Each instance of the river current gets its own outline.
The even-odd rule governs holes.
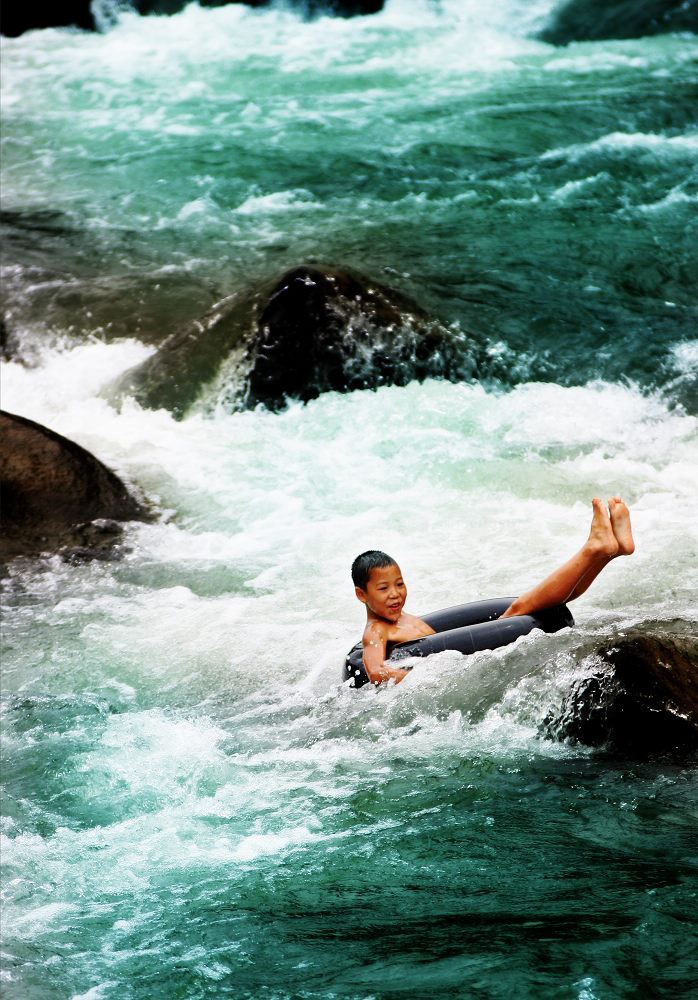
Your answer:
[[[144,17],[100,3],[101,34],[46,29],[3,41],[3,195],[8,356],[2,372],[2,408],[41,422],[94,452],[157,510],[154,523],[128,525],[122,559],[73,565],[56,556],[13,561],[3,583],[3,995],[10,1000],[444,1000],[690,1000],[698,980],[698,773],[668,761],[632,762],[540,737],[539,724],[594,661],[593,645],[640,621],[696,620],[698,537],[697,259],[698,45],[692,34],[554,47],[537,39],[554,3],[390,0],[379,15],[305,20],[290,7],[187,9],[169,17]],[[222,296],[310,260],[353,268],[409,295],[472,344],[473,378],[323,395],[277,412],[232,410],[220,390],[205,391],[184,418],[108,398],[104,387]],[[358,551],[379,546],[400,561],[413,613],[523,590],[572,553],[586,537],[592,496],[623,495],[632,511],[637,554],[614,562],[574,606],[576,628],[468,657],[448,652],[425,659],[400,686],[354,692],[341,683],[341,663],[363,628],[348,569]]]

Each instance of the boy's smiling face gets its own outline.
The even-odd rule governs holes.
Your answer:
[[[384,567],[377,567],[372,570],[365,590],[355,587],[358,599],[365,604],[370,615],[395,623],[399,620],[407,595],[406,586],[399,567],[395,564]]]

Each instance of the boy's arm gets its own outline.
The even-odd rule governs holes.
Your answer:
[[[373,623],[367,627],[363,637],[363,663],[370,681],[376,685],[394,678],[397,684],[410,672],[406,669],[390,666],[386,661],[387,636],[384,628],[378,623]]]

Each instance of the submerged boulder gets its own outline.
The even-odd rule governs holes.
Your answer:
[[[310,17],[324,14],[345,17],[350,17],[376,13],[382,9],[385,0],[290,0],[289,6],[305,16]],[[187,0],[132,0],[135,8],[140,14],[173,14],[183,9],[187,5]],[[242,2],[254,8],[270,6],[274,0],[232,0],[234,2]],[[225,5],[231,0],[200,0],[201,7],[215,7]]]
[[[147,513],[117,476],[88,451],[71,441],[35,422],[0,410],[0,474],[2,478],[2,535],[0,539],[0,562],[22,555],[33,555],[61,550],[69,558],[106,557],[121,536],[120,522],[147,519]]]
[[[168,409],[180,418],[207,385],[214,382],[218,395],[234,410],[263,404],[273,410],[284,406],[289,399],[309,400],[328,390],[347,391],[440,376],[455,380],[473,377],[475,365],[464,346],[465,336],[429,318],[419,306],[403,294],[348,271],[316,266],[299,266],[248,294],[227,297],[204,316],[171,335],[147,361],[125,373],[108,391],[111,397],[133,396],[143,407]]]
[[[33,29],[70,26],[90,30],[96,27],[103,28],[118,19],[119,7],[105,4],[94,4],[92,0],[64,0],[59,4],[49,4],[41,0],[29,0],[23,4],[5,3],[0,9],[0,30],[2,34],[13,37]],[[384,0],[297,0],[291,3],[300,13],[310,17],[324,14],[348,17],[375,13],[382,9]],[[121,10],[131,8],[141,14],[171,15],[183,10],[189,0],[131,0],[130,4],[122,4]],[[244,2],[241,0],[200,0],[200,7],[219,7],[231,2]],[[269,6],[273,0],[244,0],[247,6],[258,7]]]
[[[254,305],[251,299],[231,296],[220,301],[200,319],[193,320],[169,336],[148,359],[121,375],[106,391],[107,397],[117,402],[125,396],[133,397],[143,407],[151,409],[167,409],[180,419],[197,398],[203,386],[215,377],[224,361],[232,357],[242,358],[246,340],[250,336],[251,316]]]
[[[661,754],[680,756],[698,751],[698,625],[683,621],[637,625],[596,650],[593,659],[595,665],[590,674],[575,683],[558,712],[550,713],[541,726],[541,734],[549,738],[573,741],[638,758]]]
[[[402,384],[431,375],[449,375],[454,378],[472,376],[472,367],[451,348],[448,330],[428,317],[417,304],[400,293],[350,273],[314,267],[298,267],[284,275],[273,288],[262,311],[247,356],[250,363],[245,400],[248,406],[261,402],[273,409],[289,397],[307,401],[328,390],[348,391],[390,384]]]
[[[91,8],[91,0],[64,0],[59,4],[48,4],[40,0],[29,0],[23,4],[5,3],[0,9],[0,33],[9,37],[15,37],[27,31],[51,27],[77,27],[90,30],[95,26]]]
[[[544,41],[556,45],[566,45],[570,42],[637,38],[675,32],[698,32],[698,0],[643,0],[639,3],[635,0],[568,0],[554,10],[551,21],[538,36]]]
[[[0,316],[0,360],[9,360],[10,356],[10,349],[9,336],[4,317]]]

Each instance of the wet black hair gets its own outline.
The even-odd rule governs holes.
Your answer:
[[[382,568],[393,565],[396,565],[396,561],[386,553],[379,550],[369,550],[358,555],[352,564],[351,571],[352,579],[355,586],[365,591],[371,574],[373,568]]]

